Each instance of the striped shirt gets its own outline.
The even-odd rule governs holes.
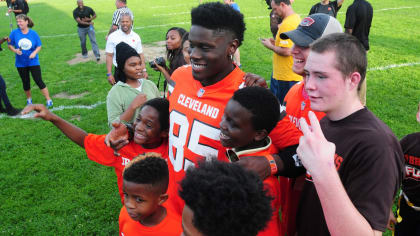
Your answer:
[[[127,13],[129,13],[131,15],[132,21],[134,17],[132,12],[129,8],[125,7],[121,7],[123,8],[119,8],[114,12],[112,21],[112,25],[114,25],[119,26],[119,22],[122,14]]]

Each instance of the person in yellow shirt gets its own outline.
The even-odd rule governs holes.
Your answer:
[[[293,59],[291,55],[291,50],[293,43],[290,39],[284,40],[278,36],[282,33],[296,29],[301,20],[298,14],[293,11],[290,0],[271,0],[271,6],[275,12],[282,20],[282,22],[279,26],[275,39],[271,38],[266,38],[261,40],[263,45],[267,48],[273,51],[273,74],[271,79],[270,88],[282,104],[285,96],[289,89],[296,83],[302,80],[301,76],[293,72],[292,68],[293,64]]]

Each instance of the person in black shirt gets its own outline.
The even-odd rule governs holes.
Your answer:
[[[10,7],[8,11],[9,13],[12,12],[16,15],[14,16],[21,14],[25,14],[28,12],[25,12],[25,5],[24,1],[26,0],[11,0],[9,4],[7,5]]]
[[[309,15],[311,15],[317,13],[323,13],[331,16],[336,18],[337,14],[337,13],[341,7],[344,1],[345,0],[328,1],[330,0],[321,0],[320,2],[312,6],[311,11],[310,9]]]
[[[6,85],[4,80],[2,76],[0,74],[0,113],[7,113],[7,115],[12,116],[14,116],[20,113],[21,109],[17,109],[13,107],[9,100],[6,90]],[[9,39],[8,38],[6,35],[6,37],[0,38],[0,51],[2,51],[1,44]],[[5,107],[4,109],[3,105],[4,103]]]
[[[372,20],[373,14],[373,9],[370,3],[364,0],[354,0],[353,4],[348,7],[346,14],[346,19],[344,27],[345,28],[345,32],[354,35],[363,45],[367,52],[369,49],[369,41],[368,39]]]
[[[93,26],[93,21],[96,17],[96,15],[92,8],[83,5],[83,0],[77,0],[78,7],[73,11],[73,16],[75,20],[78,24],[78,32],[81,44],[82,52],[82,56],[87,59],[88,53],[86,46],[86,35],[88,35],[92,46],[92,49],[97,61],[101,60],[100,59],[100,55],[98,46],[96,42],[95,32]]]

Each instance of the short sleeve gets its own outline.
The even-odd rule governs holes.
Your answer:
[[[92,16],[96,15],[95,11],[91,8],[89,8],[90,10],[90,15]]]
[[[35,48],[38,47],[42,46],[41,40],[38,34],[34,31],[33,32],[34,40],[35,44]]]
[[[76,13],[76,8],[73,12],[73,17],[74,19],[78,18],[78,15]]]
[[[316,4],[312,6],[310,10],[309,15],[311,15],[315,13],[316,13],[315,10],[317,4]]]
[[[8,45],[11,45],[15,47],[16,41],[15,37],[16,33],[15,29],[14,31],[11,32],[9,36],[10,42],[8,42]]]
[[[112,21],[112,25],[116,25],[117,26],[119,25],[120,11],[118,10],[116,10],[113,15]]]
[[[356,12],[354,8],[354,6],[349,6],[346,13],[346,18],[344,28],[349,29],[354,29],[354,28],[356,21]]]
[[[108,53],[112,53],[113,55],[115,47],[115,46],[113,38],[113,34],[111,34],[111,36],[110,34],[106,43],[105,52]]]
[[[135,47],[135,49],[137,52],[139,54],[143,53],[142,45],[141,40],[141,39],[138,35],[138,41]]]
[[[102,165],[109,166],[114,166],[116,162],[117,164],[118,159],[116,158],[112,149],[106,146],[105,141],[104,143],[106,135],[100,135],[90,134],[85,138],[84,143],[84,145],[86,153],[89,159]]]

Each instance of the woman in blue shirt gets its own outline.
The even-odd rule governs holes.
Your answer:
[[[47,88],[42,79],[41,71],[38,54],[41,49],[41,40],[37,33],[31,29],[34,25],[31,19],[27,15],[21,14],[16,16],[16,18],[18,29],[12,31],[9,37],[10,41],[8,46],[10,50],[16,54],[15,65],[22,80],[24,89],[27,99],[27,104],[32,104],[30,85],[30,78],[29,73],[31,73],[34,80],[40,89],[47,101],[46,103],[47,107],[52,107],[53,103],[51,99]]]

